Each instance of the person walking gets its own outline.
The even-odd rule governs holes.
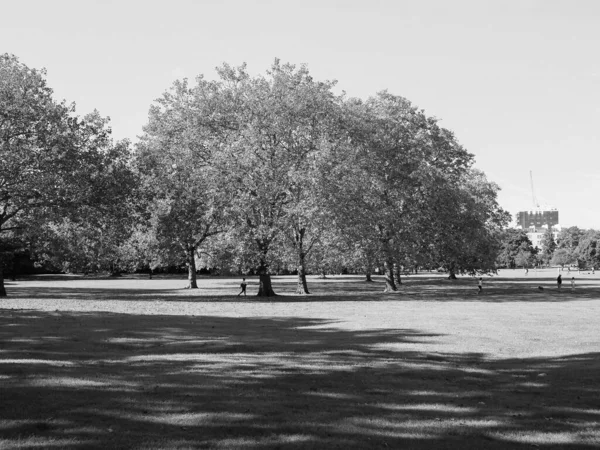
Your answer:
[[[240,286],[241,288],[241,292],[237,295],[239,296],[243,293],[245,297],[246,295],[246,289],[247,285],[246,280],[244,277]]]
[[[478,281],[478,294],[482,292],[482,278],[480,277]]]
[[[575,279],[573,276],[571,279],[571,289],[574,289],[575,285]]]
[[[562,282],[562,276],[559,274],[557,278],[557,287],[560,291],[561,288]]]

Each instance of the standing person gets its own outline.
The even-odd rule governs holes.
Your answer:
[[[482,278],[480,277],[478,281],[478,294],[482,292]]]
[[[571,289],[574,289],[575,285],[575,279],[573,276],[571,279]]]
[[[559,274],[557,278],[557,288],[560,290],[562,283],[562,276]]]
[[[246,286],[247,288],[246,280],[244,277],[240,286],[241,288],[241,292],[237,295],[239,296],[243,293],[245,297],[246,295]]]

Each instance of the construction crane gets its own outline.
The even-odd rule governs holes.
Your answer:
[[[539,202],[536,197],[534,187],[532,171],[530,171],[530,179],[532,196],[533,204],[534,209],[540,209],[540,205]]]

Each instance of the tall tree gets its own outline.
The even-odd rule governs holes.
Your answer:
[[[585,231],[575,226],[563,228],[559,233],[556,240],[557,248],[565,248],[570,250],[574,249],[578,246],[580,239],[585,235]]]
[[[270,274],[270,256],[275,245],[287,239],[295,252],[298,277],[297,293],[308,294],[305,273],[306,260],[325,225],[323,204],[317,193],[317,184],[319,156],[324,146],[331,145],[337,138],[334,132],[337,100],[331,91],[334,82],[315,82],[306,68],[281,63],[277,59],[265,76],[250,77],[243,66],[238,68],[223,66],[219,72],[225,86],[229,89],[228,96],[236,100],[237,112],[236,132],[230,133],[231,141],[223,148],[221,163],[230,185],[237,193],[234,205],[237,212],[238,236],[245,241],[245,253],[252,256],[260,277],[259,296],[276,295],[272,288]]]
[[[549,264],[551,260],[555,250],[557,246],[552,229],[548,228],[545,232],[542,238],[541,245],[542,245],[541,254],[543,260],[545,264]]]
[[[579,244],[580,239],[585,233],[586,231],[574,226],[562,229],[558,234],[556,241],[557,247],[556,251],[561,250],[561,261],[568,261],[564,264],[571,264],[577,262],[577,255],[576,250]]]
[[[432,189],[439,183],[465,171],[472,158],[455,140],[450,132],[438,126],[434,118],[429,118],[405,99],[382,91],[366,101],[354,100],[346,101],[345,118],[349,134],[345,153],[339,151],[330,157],[335,161],[336,157],[343,158],[343,164],[333,164],[329,187],[331,198],[330,204],[345,227],[359,227],[367,232],[372,242],[378,244],[378,253],[383,259],[387,292],[395,291],[397,287],[393,269],[399,254],[404,259],[414,247],[409,241],[419,238],[423,224],[429,222],[427,214],[432,208],[426,208],[430,201]]]
[[[54,102],[51,90],[46,83],[44,70],[31,69],[19,61],[15,56],[5,54],[0,57],[0,241],[10,230],[33,230],[32,225],[40,222],[33,219],[33,215],[57,216],[90,204],[102,197],[102,189],[98,182],[104,179],[101,168],[108,158],[107,153],[110,131],[105,120],[95,112],[81,119],[76,117],[74,105]],[[1,268],[0,269],[0,296],[6,295]]]
[[[500,249],[500,243],[499,234],[510,218],[509,214],[500,208],[497,202],[497,193],[500,189],[495,183],[489,182],[481,171],[470,169],[460,180],[453,190],[445,190],[445,195],[441,197],[442,203],[436,203],[438,213],[434,222],[436,230],[433,247],[438,259],[437,265],[445,268],[449,273],[449,278],[455,278],[456,273],[469,273],[486,272],[495,270],[495,262]]]
[[[148,229],[153,235],[163,259],[172,263],[185,262],[188,268],[188,288],[197,288],[196,269],[196,260],[200,247],[212,236],[224,231],[227,212],[231,201],[230,193],[214,163],[214,156],[224,141],[223,133],[227,126],[219,115],[223,110],[221,92],[218,83],[206,81],[199,76],[197,86],[189,87],[187,80],[179,81],[150,107],[149,120],[136,150],[136,165],[146,197],[145,201]]]
[[[131,153],[128,140],[114,144],[107,133],[103,142],[96,138],[94,144],[99,154],[95,164],[88,167],[89,186],[84,186],[88,192],[79,198],[80,202],[75,207],[45,210],[37,210],[35,214],[27,216],[30,224],[36,222],[36,227],[29,227],[27,234],[35,258],[52,262],[54,267],[61,267],[68,271],[88,271],[108,270],[115,276],[123,268],[120,262],[121,256],[121,246],[129,237],[134,218],[131,213],[134,203],[137,181],[131,169]],[[87,118],[93,117],[100,129],[106,128],[109,122],[95,113]]]

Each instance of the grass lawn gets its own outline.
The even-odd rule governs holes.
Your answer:
[[[266,301],[254,296],[258,280],[250,279],[247,297],[238,297],[240,278],[200,278],[200,290],[184,290],[184,279],[160,278],[87,279],[81,276],[39,276],[6,283],[9,297],[0,299],[0,449],[21,448],[73,449],[318,448],[586,449],[600,447],[600,274],[575,273],[577,286],[570,289],[571,274],[563,273],[563,288],[559,293],[555,284],[556,270],[524,273],[519,269],[484,278],[483,292],[478,295],[476,278],[462,277],[452,282],[435,273],[406,277],[399,293],[383,294],[383,280],[366,283],[358,276],[335,276],[323,281],[309,276],[310,296],[295,296],[295,277],[274,277],[274,289],[282,295]]]

